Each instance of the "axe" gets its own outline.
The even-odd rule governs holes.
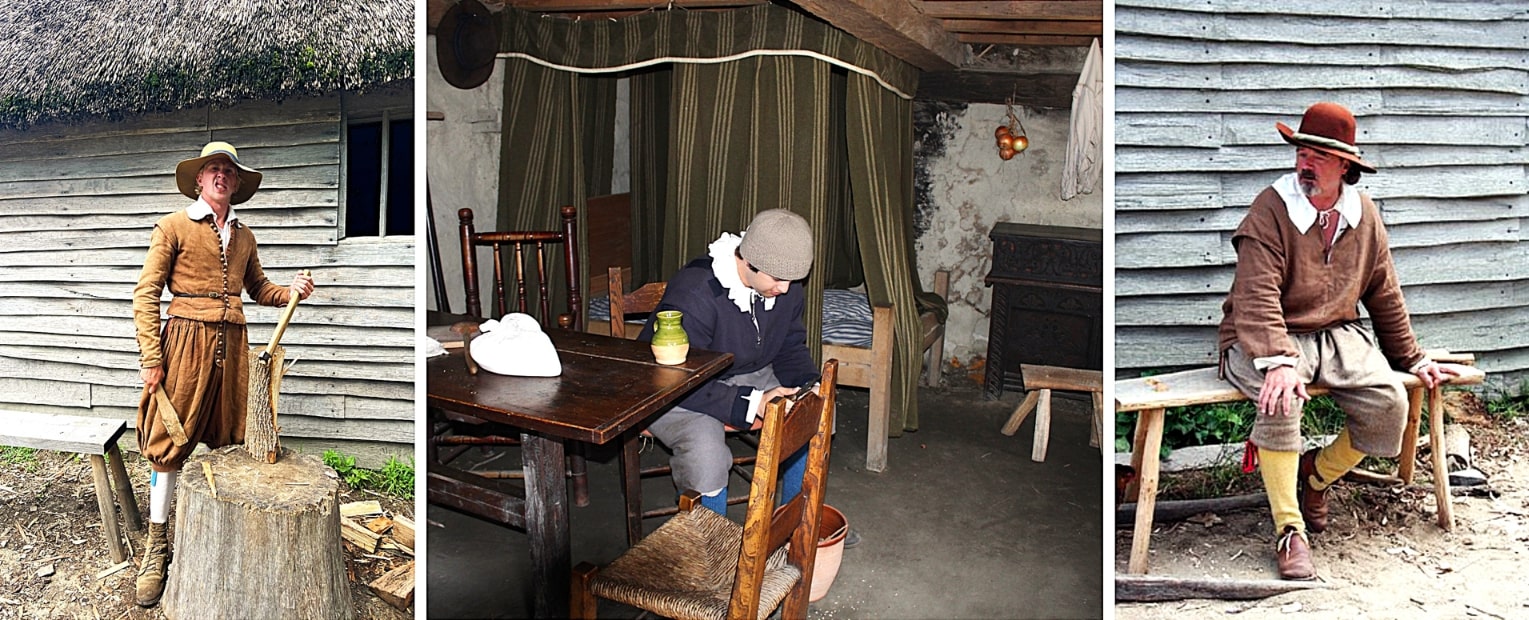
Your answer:
[[[290,321],[301,298],[298,292],[292,291],[289,301],[274,330],[269,343],[259,356],[259,361],[268,362],[271,358],[272,354]],[[311,271],[304,269],[301,273],[306,276],[311,276]]]

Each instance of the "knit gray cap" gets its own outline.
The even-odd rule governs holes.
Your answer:
[[[811,228],[803,217],[785,209],[772,209],[758,213],[745,231],[739,250],[740,256],[755,268],[779,280],[795,281],[806,277],[812,265],[814,249]]]

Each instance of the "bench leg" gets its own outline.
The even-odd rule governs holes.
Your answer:
[[[109,466],[116,497],[124,518],[125,526],[130,532],[140,532],[144,530],[143,522],[119,447],[113,443],[107,451],[110,459]]]
[[[1001,433],[1007,436],[1013,436],[1024,420],[1035,407],[1039,396],[1040,390],[1033,390],[1028,392],[1022,402],[1016,408],[1012,415],[1001,429]]]
[[[1437,510],[1438,525],[1446,531],[1452,531],[1453,527],[1452,508],[1450,502],[1449,482],[1445,454],[1444,412],[1442,392],[1442,385],[1432,388],[1429,393],[1430,434],[1432,461]]]
[[[112,490],[108,482],[107,468],[103,455],[89,455],[92,467],[95,489],[100,513],[103,520],[103,530],[113,561],[119,563],[126,560],[126,556],[118,529],[118,525],[115,511],[112,500]]]
[[[1415,388],[1408,391],[1409,411],[1405,427],[1398,465],[1398,477],[1403,485],[1411,484],[1414,474],[1421,414],[1425,394],[1423,388]]]
[[[643,513],[640,471],[641,467],[639,449],[640,435],[634,432],[622,440],[620,465],[623,493],[626,505],[626,530],[629,547],[635,545],[643,538],[642,517]]]
[[[1134,574],[1144,574],[1148,572],[1150,539],[1152,531],[1159,472],[1159,457],[1165,414],[1164,408],[1139,411],[1137,427],[1137,441],[1133,446],[1133,463],[1138,473],[1137,505],[1133,532],[1131,553],[1128,564],[1128,572]]]
[[[1049,425],[1051,418],[1051,390],[1041,388],[1036,409],[1037,417],[1035,424],[1032,452],[1032,462],[1044,462],[1049,440]]]

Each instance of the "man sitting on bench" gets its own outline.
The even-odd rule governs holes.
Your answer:
[[[1407,393],[1391,372],[1391,364],[1414,373],[1430,388],[1452,372],[1428,360],[1415,340],[1377,206],[1354,187],[1363,172],[1377,171],[1358,155],[1353,114],[1339,104],[1323,102],[1307,108],[1298,131],[1276,122],[1283,139],[1296,146],[1295,172],[1282,176],[1257,196],[1231,240],[1239,258],[1218,335],[1224,377],[1257,404],[1258,411],[1249,442],[1255,447],[1275,526],[1277,566],[1282,579],[1309,579],[1315,576],[1306,532],[1320,533],[1327,527],[1326,488],[1367,456],[1395,457],[1400,451],[1407,411]],[[1346,428],[1326,447],[1301,454],[1300,419],[1308,382],[1326,385],[1346,416]],[[1358,303],[1364,303],[1374,327],[1374,335],[1360,323]]]

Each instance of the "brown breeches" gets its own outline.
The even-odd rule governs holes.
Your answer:
[[[177,411],[188,440],[185,445],[175,446],[160,417],[158,401],[146,391],[141,397],[136,424],[140,451],[156,471],[177,471],[199,442],[212,448],[243,443],[245,432],[245,411],[247,404],[247,332],[244,324],[202,322],[172,316],[166,323],[161,337],[165,372],[162,388]]]
[[[1295,369],[1302,381],[1329,387],[1331,396],[1346,415],[1346,424],[1353,447],[1371,456],[1394,457],[1399,453],[1408,407],[1407,394],[1367,329],[1358,323],[1350,323],[1319,332],[1290,335],[1301,354]],[[1301,452],[1300,416],[1274,416],[1258,414],[1249,440],[1261,449],[1290,452]],[[1240,347],[1235,345],[1226,352],[1226,379],[1256,403],[1265,373],[1257,369]]]

